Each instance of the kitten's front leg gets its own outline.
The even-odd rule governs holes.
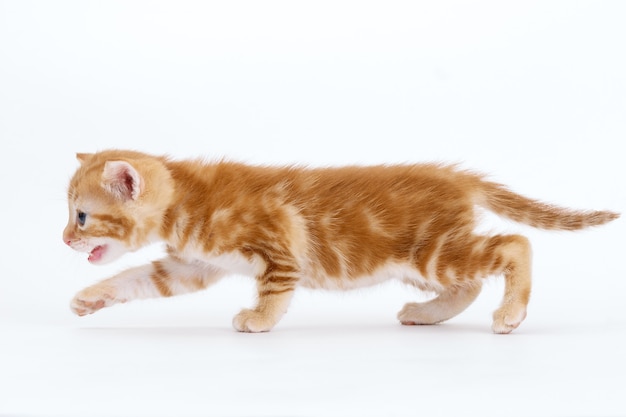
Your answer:
[[[121,273],[86,288],[77,293],[70,304],[72,311],[77,315],[82,316],[93,313],[105,307],[109,307],[118,303],[123,303],[133,299],[150,298],[159,296],[158,290],[152,282],[150,278],[153,274],[155,270],[154,266],[151,264],[125,270]]]
[[[275,264],[268,267],[265,273],[257,278],[258,301],[254,309],[244,309],[233,318],[233,325],[236,330],[249,333],[266,332],[272,329],[278,322],[286,312],[294,293],[295,288],[298,281],[297,268],[293,264],[281,265]]]
[[[286,312],[289,304],[293,295],[294,290],[293,289],[277,294],[259,295],[259,300],[255,309],[244,309],[237,314],[233,320],[233,327],[240,332],[254,333],[270,331],[278,322]]]
[[[70,305],[73,312],[80,316],[91,314],[105,307],[109,307],[115,304],[134,300],[161,297],[167,297],[191,292],[203,289],[220,279],[224,274],[223,270],[202,264],[187,264],[171,256],[150,264],[132,268],[80,291],[73,299]]]

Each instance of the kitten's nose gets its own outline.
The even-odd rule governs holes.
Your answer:
[[[63,234],[63,240],[66,245],[71,246],[72,242],[74,239],[74,237],[72,233],[65,230]]]

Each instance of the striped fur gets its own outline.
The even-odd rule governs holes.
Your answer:
[[[165,297],[204,289],[231,271],[255,276],[259,296],[255,307],[241,311],[232,322],[238,331],[254,332],[269,331],[286,311],[296,287],[348,289],[377,284],[393,277],[421,289],[437,293],[437,297],[425,303],[408,303],[397,315],[402,324],[431,324],[444,321],[463,311],[479,294],[483,277],[502,274],[505,278],[505,294],[501,305],[494,313],[492,329],[498,333],[508,333],[519,325],[525,316],[531,288],[531,251],[529,241],[521,235],[476,235],[475,205],[510,219],[543,229],[576,230],[609,222],[620,215],[607,211],[572,211],[522,197],[473,173],[435,164],[311,169],[292,167],[260,167],[228,162],[177,161],[130,151],[114,150],[77,155],[81,164],[69,185],[69,221],[62,238],[73,249],[88,253],[90,263],[104,263],[156,241],[166,242],[168,256],[149,265],[128,270],[78,293],[72,302],[72,310],[82,316],[107,306],[140,298]]]

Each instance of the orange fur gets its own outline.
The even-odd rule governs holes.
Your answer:
[[[347,289],[375,284],[393,278],[438,294],[432,301],[406,304],[397,316],[403,324],[433,324],[449,319],[464,310],[479,294],[483,277],[504,274],[506,291],[501,305],[493,315],[493,331],[507,334],[521,323],[525,316],[531,288],[531,251],[528,239],[518,235],[476,235],[476,204],[505,217],[543,229],[574,230],[609,222],[620,215],[606,211],[575,211],[548,205],[518,195],[476,174],[437,164],[310,169],[291,167],[259,167],[230,162],[177,161],[130,151],[112,150],[91,154],[77,154],[81,165],[72,179],[68,191],[70,215],[63,239],[74,249],[89,253],[91,263],[106,262],[158,240],[167,243],[168,256],[151,264],[129,270],[79,292],[72,302],[73,310],[81,316],[113,304],[139,298],[169,296],[204,289],[231,271],[252,274],[257,281],[258,299],[255,308],[242,310],[232,321],[238,331],[256,332],[270,330],[286,311],[296,287]]]

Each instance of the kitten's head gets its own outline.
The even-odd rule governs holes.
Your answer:
[[[158,238],[163,216],[170,204],[173,191],[172,179],[162,159],[135,152],[125,151],[105,151],[93,154],[76,154],[81,165],[71,179],[68,191],[69,219],[63,234],[63,241],[75,250],[89,254],[88,259],[91,263],[100,264],[115,260],[125,253],[136,250]]]

